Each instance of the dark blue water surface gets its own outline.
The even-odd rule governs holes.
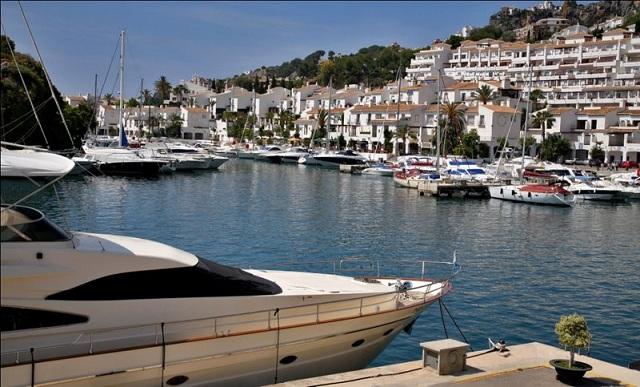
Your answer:
[[[60,202],[52,195],[39,197],[31,201],[61,225],[88,232],[122,234],[161,241],[222,263],[263,268],[294,269],[287,261],[310,262],[352,256],[359,256],[386,261],[401,259],[449,259],[455,249],[464,268],[454,281],[454,290],[444,301],[475,350],[487,348],[487,338],[504,338],[508,345],[533,341],[557,345],[553,327],[560,315],[576,312],[585,315],[593,335],[591,356],[625,366],[631,361],[640,359],[640,264],[640,203],[617,205],[580,204],[571,209],[532,206],[493,200],[444,200],[418,196],[415,191],[395,187],[391,178],[346,175],[334,171],[302,166],[265,164],[246,160],[231,160],[218,172],[178,174],[152,179],[93,177],[63,180],[58,187]],[[374,366],[420,358],[419,342],[445,337],[437,304],[426,310],[415,325],[411,336],[401,334],[375,361]],[[449,321],[446,325],[451,336],[461,338]]]

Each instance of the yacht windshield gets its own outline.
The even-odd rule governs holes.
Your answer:
[[[467,169],[467,172],[472,175],[478,175],[485,174],[485,173],[482,169],[478,169],[474,168],[472,169]]]
[[[41,242],[64,241],[71,239],[71,235],[54,224],[45,218],[41,212],[29,207],[15,206],[10,208],[3,205],[1,215],[1,242]]]

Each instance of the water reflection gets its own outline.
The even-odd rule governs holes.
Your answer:
[[[177,174],[156,179],[95,178],[65,179],[57,188],[63,203],[42,196],[30,202],[61,223],[65,218],[73,229],[93,232],[116,233],[158,240],[221,262],[244,266],[299,269],[298,265],[287,267],[287,262],[309,262],[353,256],[389,261],[396,259],[447,259],[455,249],[464,266],[446,303],[475,348],[486,348],[487,338],[503,338],[512,344],[534,340],[557,345],[553,327],[560,314],[579,312],[586,316],[594,336],[592,356],[624,365],[640,358],[640,308],[639,253],[640,205],[603,205],[579,204],[572,209],[541,207],[489,200],[441,200],[417,196],[415,192],[394,187],[391,179],[347,175],[327,170],[294,165],[273,165],[233,159],[218,173]],[[414,326],[413,336],[401,335],[374,363],[382,364],[419,358],[418,342],[443,337],[438,307],[427,310]],[[451,323],[448,333],[455,334]]]

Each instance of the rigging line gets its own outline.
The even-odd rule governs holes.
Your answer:
[[[116,46],[112,55],[112,57],[106,72],[106,74],[101,86],[99,94],[100,98],[101,97],[104,90],[104,88],[108,79],[113,62],[117,54],[120,42],[119,38],[118,37],[116,44]]]
[[[21,11],[22,16],[25,23],[39,59],[43,69],[44,74],[50,89],[52,96],[55,96],[53,86],[43,59],[41,55],[33,34],[20,0],[17,0],[17,3]],[[75,145],[69,129],[65,119],[64,114],[56,97],[54,101],[58,109],[63,124],[65,128],[70,141],[72,147],[76,146]]]
[[[26,117],[32,114],[32,112],[28,111],[27,112],[10,122],[3,125],[2,124],[2,129],[4,129],[9,126]],[[48,97],[48,98],[36,106],[36,110],[40,110],[52,97]]]
[[[442,302],[440,297],[438,300],[440,309],[441,319],[444,331],[446,338],[449,338],[447,330],[445,323],[444,316],[442,308]]]
[[[71,231],[68,221],[67,216],[67,212],[63,203],[59,195],[55,184],[52,187],[54,191],[56,198],[57,201],[61,208],[63,215],[63,219],[66,229],[66,231]]]
[[[457,323],[450,312],[449,311],[444,302],[445,301],[441,301],[441,305],[443,306],[445,310],[463,338],[465,342],[465,343],[469,344],[469,342],[464,334],[459,327]],[[473,349],[470,344],[469,347],[472,352],[473,350]]]
[[[25,119],[23,120],[7,130],[4,129],[6,128],[2,128],[2,135],[3,139],[9,134],[15,130],[24,126],[22,125],[28,122],[28,119]],[[45,106],[39,106],[41,107],[37,107],[36,110],[40,110],[40,109]],[[37,126],[37,122],[35,125]]]
[[[25,90],[25,93],[32,109],[38,125],[44,138],[46,145],[48,149],[50,148],[48,140],[39,118],[36,110],[32,100],[27,86],[21,71],[13,50],[10,43],[8,35],[5,29],[4,24],[2,24],[2,31],[4,32],[8,47],[14,62],[19,75],[20,79]],[[43,68],[44,70],[44,63]],[[45,72],[46,75],[46,69]]]

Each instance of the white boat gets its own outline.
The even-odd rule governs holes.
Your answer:
[[[293,147],[291,149],[279,152],[269,154],[265,156],[270,162],[277,163],[292,163],[297,164],[301,157],[305,157],[310,153],[307,148],[299,147]]]
[[[180,143],[173,142],[171,143],[165,143],[165,147],[170,151],[172,155],[177,156],[182,160],[187,161],[196,161],[197,166],[191,169],[216,169],[229,160],[227,157],[211,154],[203,149]],[[204,161],[204,164],[197,162],[199,161]]]
[[[280,158],[279,154],[284,150],[279,146],[272,145],[264,148],[265,149],[256,150],[254,153],[254,159],[257,161],[263,161],[276,163],[280,163]]]
[[[310,156],[317,164],[324,167],[333,168],[338,168],[342,165],[366,165],[367,159],[364,157],[351,150],[343,150],[345,151],[323,153]]]
[[[12,150],[2,147],[0,151],[0,165],[1,163],[0,175],[2,179],[13,178],[22,178],[26,179],[43,178],[53,178],[63,176],[67,174],[75,167],[75,163],[71,160],[63,156],[45,151],[40,151],[32,149],[26,149]]]
[[[316,154],[311,152],[308,154],[300,156],[298,160],[298,164],[303,165],[320,165],[320,163],[316,161],[314,157]]]
[[[70,159],[75,163],[75,167],[69,172],[69,175],[80,175],[90,173],[97,168],[97,162],[90,158],[85,155],[81,156],[75,156]]]
[[[146,157],[136,151],[125,148],[109,148],[91,147],[84,145],[83,149],[88,159],[96,161],[99,171],[105,175],[128,176],[156,176],[164,166],[168,164],[168,161]]]
[[[581,181],[568,178],[564,178],[562,181],[566,184],[566,189],[576,196],[576,199],[592,201],[620,201],[624,200],[624,196],[619,188],[610,183],[608,184],[598,184],[594,181]]]
[[[366,168],[362,172],[362,174],[370,175],[389,176],[393,176],[397,169],[388,164],[382,163],[378,163]]]
[[[531,204],[563,206],[574,206],[576,198],[572,193],[561,186],[557,184],[525,184],[521,185],[513,185],[489,186],[489,193],[491,198]]]
[[[53,224],[35,209],[17,206],[2,207],[1,282],[2,320],[2,387],[64,383],[71,384],[152,386],[181,384],[217,386],[253,386],[362,368],[375,358],[398,333],[409,327],[426,307],[451,291],[450,275],[440,280],[414,279],[408,281],[377,275],[360,278],[318,273],[260,270],[243,270],[218,264],[164,244],[131,237],[65,231]],[[416,272],[420,273],[420,263],[416,263]],[[449,264],[457,269],[455,259]]]
[[[434,167],[429,171],[427,171],[416,169],[403,170],[395,172],[393,175],[394,182],[399,186],[406,188],[410,188],[417,189],[421,181],[436,181],[438,182],[443,181],[441,176]]]

